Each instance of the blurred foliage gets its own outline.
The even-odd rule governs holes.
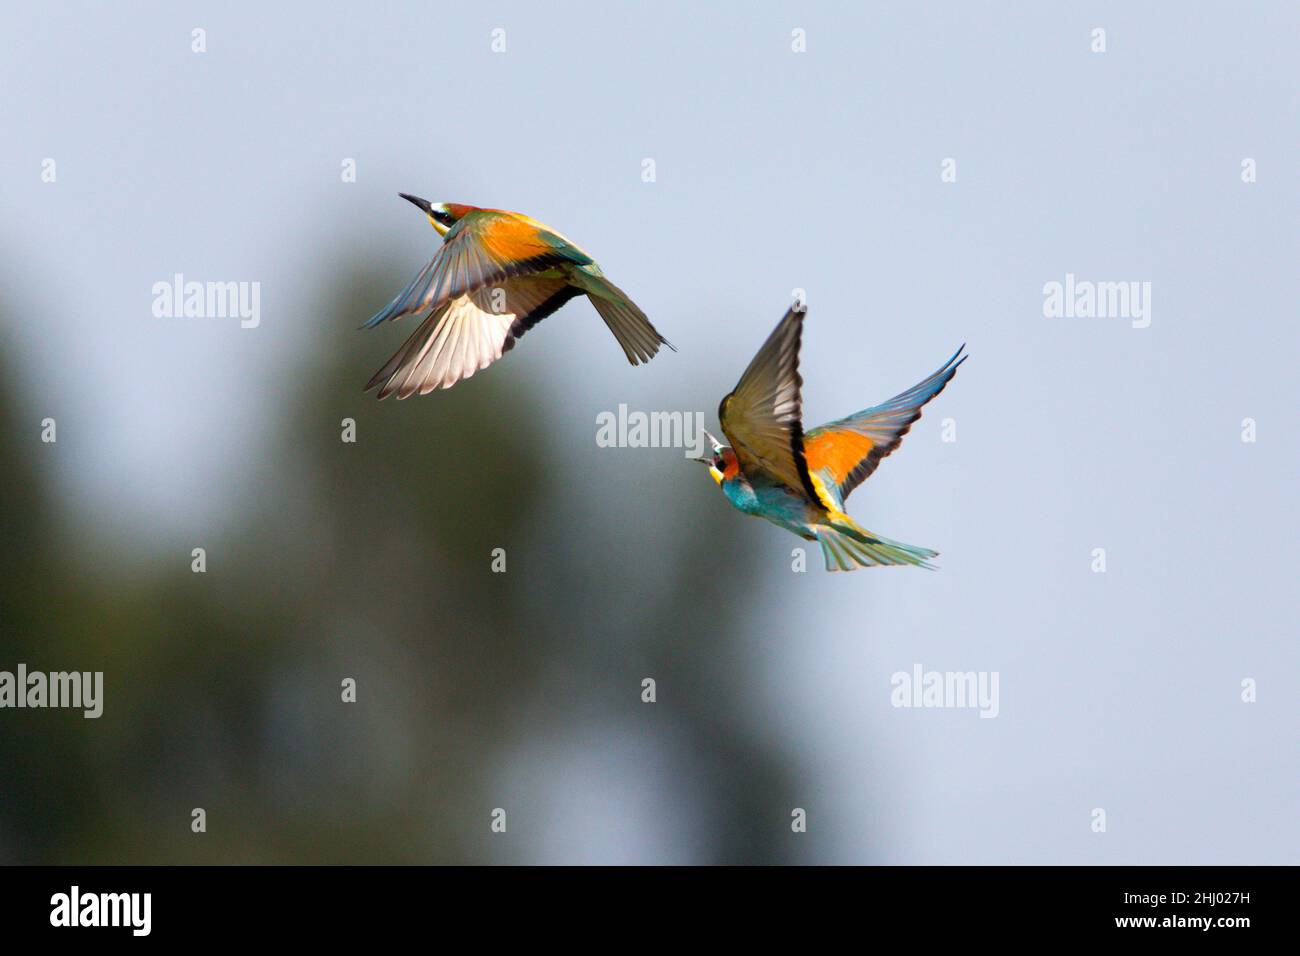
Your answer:
[[[371,370],[359,356],[356,320],[387,296],[374,275],[345,278],[321,327],[330,329],[317,360],[283,372],[290,396],[276,440],[236,466],[257,490],[206,539],[208,572],[192,574],[189,553],[157,553],[146,528],[135,542],[99,542],[100,553],[143,549],[142,572],[104,577],[59,525],[93,520],[77,501],[54,500],[59,453],[76,436],[61,432],[56,446],[39,442],[39,413],[18,403],[12,379],[0,379],[0,413],[11,447],[0,466],[2,553],[0,669],[105,671],[105,712],[97,721],[73,711],[0,710],[0,861],[36,863],[369,863],[566,862],[570,846],[584,859],[636,862],[616,833],[589,834],[580,811],[536,814],[510,782],[565,770],[549,756],[600,739],[603,751],[659,755],[633,771],[631,786],[668,790],[673,817],[698,820],[688,839],[655,858],[686,862],[780,862],[790,856],[787,757],[764,736],[743,608],[755,570],[733,536],[741,522],[703,494],[683,494],[681,508],[631,519],[654,522],[657,533],[626,554],[608,544],[596,561],[587,552],[608,516],[628,511],[618,488],[593,483],[588,527],[567,529],[550,514],[577,465],[560,461],[538,430],[520,426],[546,395],[493,387],[490,378],[424,398],[380,403],[358,391]],[[662,593],[639,593],[638,569],[665,568],[669,585]],[[509,833],[492,836],[488,816],[496,805],[510,808]],[[660,703],[640,702],[640,679],[650,674],[658,681]],[[679,452],[655,480],[684,483]],[[491,574],[490,553],[506,546],[509,572]],[[340,702],[342,678],[358,680],[358,702]],[[561,825],[540,851],[528,829]],[[357,443],[339,440],[344,417],[357,419]],[[194,807],[207,810],[207,833],[190,832]],[[691,541],[708,522],[709,549],[671,543]]]

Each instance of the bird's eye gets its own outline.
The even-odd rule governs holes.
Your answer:
[[[725,472],[725,460],[719,457],[714,460],[713,466],[720,472]]]
[[[452,220],[450,214],[443,211],[439,210],[433,212],[433,216],[440,224],[447,225],[452,225]]]

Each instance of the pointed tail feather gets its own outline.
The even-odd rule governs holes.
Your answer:
[[[936,570],[927,560],[938,555],[935,551],[890,540],[866,531],[850,521],[835,526],[825,525],[817,529],[817,538],[822,548],[828,571],[853,570],[859,567],[894,566],[908,565]]]
[[[573,271],[572,281],[586,292],[594,307],[616,338],[632,366],[647,362],[658,352],[661,344],[677,351],[655,328],[642,311],[619,289],[602,276],[583,269]]]

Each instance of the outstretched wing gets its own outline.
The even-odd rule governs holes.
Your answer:
[[[913,423],[920,418],[922,407],[943,389],[966,357],[962,355],[964,344],[942,368],[918,384],[882,404],[808,431],[804,441],[808,468],[836,489],[841,502],[875,470],[881,460],[897,448]]]
[[[735,389],[722,400],[719,409],[721,427],[734,448],[741,468],[747,473],[765,472],[791,489],[805,494],[813,501],[820,500],[811,480],[805,459],[801,418],[801,378],[798,372],[798,357],[804,313],[791,308],[785,315],[746,369]]]
[[[587,254],[559,235],[529,218],[499,210],[478,209],[467,214],[452,227],[434,258],[388,305],[363,325],[365,329],[413,313],[436,309],[450,301],[517,276],[538,273],[562,264],[586,265],[593,261]]]
[[[395,393],[399,399],[451,386],[495,361],[534,325],[582,292],[562,279],[530,277],[513,278],[492,289],[480,289],[453,299],[432,311],[390,360],[366,383],[365,391],[378,387],[380,400]]]

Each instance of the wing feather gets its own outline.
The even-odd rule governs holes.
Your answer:
[[[811,430],[806,434],[804,445],[809,469],[825,476],[834,485],[841,502],[876,469],[882,459],[897,449],[913,423],[921,417],[923,406],[943,390],[967,356],[962,355],[964,345],[935,373],[884,403]]]
[[[413,313],[438,309],[447,302],[515,277],[534,274],[564,264],[586,265],[593,261],[587,254],[562,237],[533,220],[506,211],[478,209],[463,216],[445,236],[443,244],[430,262],[387,306],[364,324],[366,329]]]
[[[801,417],[801,378],[797,369],[804,312],[792,308],[785,315],[751,362],[734,390],[722,400],[719,410],[721,427],[733,446],[742,469],[747,473],[764,472],[794,490],[805,494],[813,501],[822,501],[812,483],[805,458]]]
[[[501,303],[494,288],[483,288],[454,299],[433,310],[396,353],[367,383],[365,391],[378,387],[380,400],[395,392],[399,399],[448,387],[495,362],[531,327],[580,292],[562,278],[521,277],[510,280],[499,288],[504,292],[504,310],[494,311]]]

